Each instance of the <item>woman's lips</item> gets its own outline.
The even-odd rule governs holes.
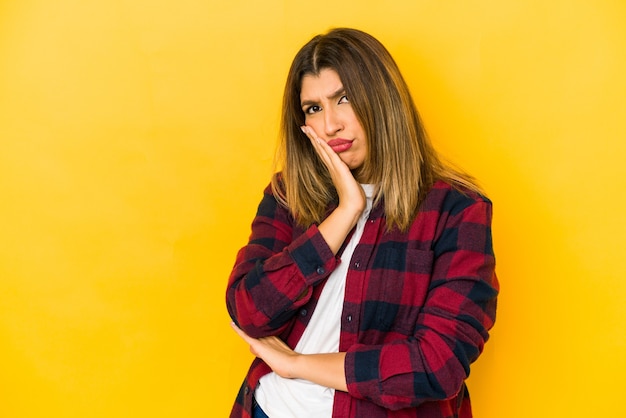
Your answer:
[[[332,148],[334,152],[339,153],[346,151],[351,148],[353,140],[341,139],[340,137],[339,139],[335,139],[328,141],[328,145]]]

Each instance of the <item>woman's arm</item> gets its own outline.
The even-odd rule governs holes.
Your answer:
[[[419,311],[412,335],[376,345],[355,344],[346,350],[345,368],[348,390],[351,396],[372,401],[388,409],[398,409],[417,406],[425,402],[449,399],[457,395],[470,371],[470,366],[479,356],[489,335],[488,331],[494,324],[499,286],[495,273],[495,259],[493,254],[491,236],[491,203],[483,199],[470,197],[452,190],[447,196],[440,211],[435,240],[432,247],[433,258],[428,289],[424,302]]]
[[[303,131],[308,135],[314,148],[328,169],[339,197],[339,203],[332,213],[317,226],[313,225],[293,240],[294,222],[288,210],[279,204],[268,187],[252,224],[252,233],[248,244],[238,252],[234,268],[229,279],[227,293],[227,308],[232,319],[250,336],[259,337],[279,334],[288,327],[297,310],[309,301],[313,288],[327,278],[337,265],[335,256],[365,208],[365,197],[362,188],[354,178],[348,167],[330,147],[316,135],[312,129],[304,127]]]
[[[251,336],[258,337],[280,334],[291,322],[298,310],[307,303],[312,295],[312,288],[327,278],[337,265],[337,260],[315,224],[305,230],[294,231],[294,222],[287,209],[278,203],[271,190],[267,187],[252,224],[252,229],[248,244],[238,251],[234,267],[229,278],[226,294],[227,309],[234,322]]]

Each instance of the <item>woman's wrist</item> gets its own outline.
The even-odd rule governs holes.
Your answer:
[[[335,212],[338,212],[338,217],[341,217],[348,225],[349,223],[348,231],[352,229],[355,226],[364,210],[364,208],[360,208],[352,206],[346,205],[339,205],[335,210]]]
[[[349,233],[356,224],[360,216],[360,212],[340,207],[337,207],[318,227],[318,228],[331,250],[336,255]]]

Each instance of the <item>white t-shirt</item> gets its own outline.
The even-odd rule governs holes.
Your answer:
[[[366,208],[357,223],[355,231],[341,256],[342,260],[328,278],[309,323],[295,348],[296,352],[305,354],[328,353],[338,352],[340,335],[341,315],[343,307],[345,288],[345,281],[350,260],[355,248],[361,237],[372,206],[372,199],[374,191],[374,185],[361,185],[366,195]],[[333,408],[334,390],[302,379],[285,379],[272,372],[260,378],[260,383],[255,392],[255,399],[264,412],[271,418],[318,418],[331,417]]]

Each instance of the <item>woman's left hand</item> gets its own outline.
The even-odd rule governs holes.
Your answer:
[[[235,324],[230,324],[237,334],[249,344],[250,350],[255,356],[260,358],[271,367],[274,372],[280,376],[286,378],[294,378],[293,367],[294,361],[301,355],[294,351],[278,337],[272,336],[256,339],[249,336]]]

